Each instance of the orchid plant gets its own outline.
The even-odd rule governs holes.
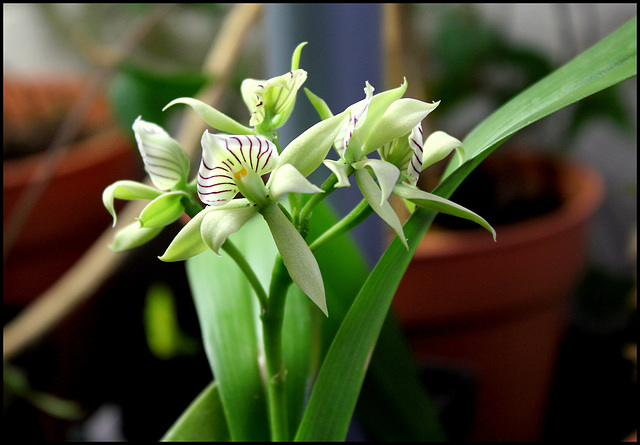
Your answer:
[[[197,173],[190,178],[189,159],[178,142],[159,126],[140,117],[132,124],[137,144],[152,185],[126,180],[118,181],[104,190],[103,203],[115,220],[114,199],[150,200],[137,219],[116,233],[111,249],[121,251],[142,245],[186,213],[190,218],[159,258],[163,261],[185,261],[214,379],[167,433],[164,440],[344,440],[366,371],[378,374],[381,383],[385,377],[378,355],[395,348],[393,362],[408,361],[397,344],[398,332],[384,323],[391,299],[413,252],[436,213],[443,212],[476,222],[496,238],[496,232],[481,216],[447,199],[455,188],[475,166],[513,132],[571,102],[635,74],[635,63],[612,61],[608,53],[635,30],[635,22],[573,62],[574,68],[534,87],[462,141],[438,130],[425,138],[421,123],[439,105],[404,97],[408,83],[379,93],[366,81],[363,98],[335,115],[323,100],[305,88],[306,95],[319,114],[319,121],[281,148],[277,131],[292,113],[308,73],[298,66],[304,42],[295,49],[289,72],[267,80],[246,79],[240,89],[248,111],[248,126],[193,98],[177,98],[165,106],[188,105],[211,127],[201,137],[202,155]],[[354,244],[344,235],[375,212],[397,235],[375,268],[370,274]],[[410,408],[395,407],[413,419],[413,438],[442,438],[432,416],[426,396],[411,372],[398,371],[394,374],[406,383],[402,401]],[[326,205],[326,197],[352,185],[353,178],[364,199],[339,221]],[[455,153],[439,187],[432,194],[415,187],[421,171]],[[415,210],[404,227],[388,200],[393,193]],[[307,178],[319,168],[326,172],[326,180],[318,186]],[[591,72],[584,67],[595,64],[603,66],[597,82],[589,78]],[[536,97],[538,105],[522,112],[519,107]],[[333,146],[337,159],[329,159]],[[562,95],[552,92],[563,87]]]

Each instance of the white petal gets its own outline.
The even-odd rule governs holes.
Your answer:
[[[203,153],[197,185],[199,197],[205,203],[209,205],[221,205],[233,198],[238,191],[236,183],[250,171],[260,175],[267,173],[273,170],[277,164],[279,158],[275,144],[264,138],[253,135],[217,135],[205,131],[202,138]]]
[[[413,151],[411,159],[407,168],[407,175],[412,185],[416,185],[419,175],[422,170],[424,151],[423,144],[424,138],[421,123],[419,123],[412,131],[408,138],[409,145]]]
[[[355,131],[355,130],[361,127],[366,120],[368,111],[373,95],[374,88],[367,82],[364,90],[366,98],[348,107],[346,111],[348,116],[344,121],[335,141],[335,146],[338,153],[343,158]]]
[[[483,218],[477,214],[453,202],[439,196],[426,192],[415,187],[409,186],[405,184],[398,184],[394,190],[394,194],[410,201],[417,205],[454,216],[467,219],[480,225],[486,229],[492,234],[494,241],[496,240],[496,233],[492,226]]]
[[[168,133],[158,125],[144,121],[139,116],[134,123],[133,128],[138,147],[144,162],[145,168],[155,186],[161,190],[167,190],[175,186],[179,181],[184,179],[188,175],[189,167],[189,158],[177,141],[170,137]]]
[[[289,143],[280,156],[278,165],[291,164],[306,177],[312,173],[325,159],[335,140],[346,113],[344,112],[319,122],[308,129]]]
[[[289,111],[293,104],[298,90],[305,81],[307,77],[307,72],[301,69],[297,69],[276,77],[262,81],[251,80],[243,82],[242,91],[243,98],[248,106],[253,104],[250,125],[255,126],[261,124],[265,117],[267,108],[273,117]]]
[[[352,112],[351,110],[347,110],[346,115],[338,132],[334,144],[339,155],[343,158],[352,136],[355,129],[355,123]]]

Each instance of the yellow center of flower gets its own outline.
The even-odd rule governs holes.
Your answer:
[[[239,171],[234,173],[234,176],[236,180],[240,180],[243,177],[247,175],[247,170],[244,168],[243,168]]]

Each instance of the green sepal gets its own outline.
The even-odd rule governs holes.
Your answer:
[[[302,175],[306,177],[314,171],[324,160],[333,144],[341,125],[345,114],[342,113],[317,123],[293,140],[282,152],[279,159],[278,167],[286,164],[290,164],[296,168]]]
[[[196,113],[201,116],[206,123],[217,130],[231,134],[241,134],[250,135],[255,134],[254,130],[241,124],[225,114],[206,104],[196,99],[185,97],[172,100],[163,110],[163,111],[176,104],[185,104],[191,106]]]
[[[364,197],[373,209],[397,234],[404,245],[408,248],[407,242],[403,232],[402,225],[397,215],[391,206],[388,201],[381,201],[382,192],[367,170],[363,169],[359,170],[355,170],[355,175],[356,181]]]
[[[295,70],[299,69],[299,62],[302,48],[309,42],[301,42],[295,49],[292,56],[291,71],[295,71]]]
[[[140,223],[140,227],[163,227],[172,223],[181,217],[184,212],[184,207],[181,201],[184,198],[189,196],[184,192],[180,191],[176,191],[163,194],[152,201],[143,209],[140,215],[137,219]]]
[[[423,145],[422,170],[445,158],[455,149],[460,163],[464,160],[464,149],[461,142],[456,138],[453,137],[442,131],[436,131],[429,136],[424,142]]]
[[[360,138],[364,141],[362,145],[362,154],[366,155],[390,142],[395,139],[403,136],[410,132],[417,125],[432,111],[436,108],[439,102],[432,103],[428,103],[413,99],[403,98],[395,101],[388,107],[381,118],[377,120],[367,137],[364,140],[361,133]]]
[[[352,170],[350,166],[342,159],[338,160],[326,160],[322,163],[331,170],[338,180],[334,187],[337,188],[345,187],[349,187],[350,183],[348,178]]]
[[[142,228],[137,221],[136,221],[117,231],[112,242],[109,246],[112,251],[120,252],[134,248],[144,244],[152,239],[162,231],[163,227]]]
[[[394,194],[411,202],[419,206],[454,216],[470,220],[482,226],[492,234],[494,241],[496,241],[496,233],[492,226],[483,218],[475,213],[449,200],[405,184],[398,184],[394,189]]]
[[[408,86],[406,79],[404,79],[403,83],[400,87],[382,92],[373,96],[369,104],[366,119],[360,128],[354,133],[354,137],[358,137],[360,141],[365,141],[372,130],[376,125],[378,121],[385,113],[391,104],[402,97]]]
[[[319,117],[323,120],[327,119],[333,116],[333,114],[328,106],[325,101],[316,95],[307,88],[304,88],[306,94],[309,100],[314,107],[318,113]]]
[[[388,162],[378,159],[366,159],[357,162],[352,166],[357,170],[368,167],[372,170],[376,177],[381,191],[380,205],[382,205],[389,197],[400,175],[400,170],[394,165]]]
[[[323,193],[324,191],[310,182],[294,167],[290,164],[284,164],[278,168],[272,173],[268,183],[270,198],[274,201],[279,201],[282,195],[289,193],[303,193],[308,194],[319,193]]]
[[[222,206],[208,206],[193,217],[182,229],[176,236],[167,248],[165,252],[159,259],[166,262],[171,262],[184,260],[197,255],[207,250],[207,245],[204,241],[201,232],[204,217],[211,212],[229,209],[238,209],[250,207],[252,204],[246,199],[235,199]]]
[[[320,269],[314,256],[305,241],[275,202],[265,207],[260,211],[267,223],[271,232],[279,252],[293,282],[328,316],[324,286]]]
[[[210,212],[204,217],[200,230],[202,239],[208,248],[212,250],[220,257],[219,249],[225,242],[230,234],[236,232],[252,217],[256,214],[258,209],[255,206],[236,209],[223,209]]]
[[[146,199],[154,199],[163,194],[163,192],[155,188],[139,182],[130,180],[121,180],[114,183],[105,188],[102,195],[103,203],[105,207],[113,217],[113,226],[115,226],[117,219],[114,207],[114,201],[116,198],[125,200]]]
[[[218,209],[215,207],[207,207],[192,218],[178,233],[169,245],[162,256],[158,257],[161,261],[170,262],[185,260],[201,253],[207,250],[207,246],[204,242],[201,235],[201,227],[203,220],[207,213]]]

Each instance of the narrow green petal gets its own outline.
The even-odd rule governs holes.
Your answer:
[[[314,107],[318,113],[319,117],[323,120],[327,119],[333,116],[333,114],[328,106],[325,101],[305,87],[304,89],[306,94],[309,100]]]
[[[218,255],[221,247],[227,239],[229,235],[239,230],[250,218],[256,214],[258,210],[256,206],[252,206],[239,209],[225,209],[209,212],[203,219],[200,231],[203,240],[206,245]]]
[[[294,71],[298,69],[299,67],[299,62],[302,48],[309,42],[301,42],[296,48],[293,53],[292,57],[291,70]]]
[[[154,227],[163,227],[176,221],[184,212],[184,207],[181,202],[182,198],[188,196],[183,192],[170,192],[162,195],[150,202],[142,211],[138,219],[140,226],[149,228]]]
[[[428,103],[413,99],[398,99],[390,105],[384,114],[378,121],[364,140],[363,138],[362,150],[363,156],[385,145],[394,139],[401,137],[412,131],[428,114],[436,108],[439,102],[432,103]]]
[[[185,104],[191,106],[197,114],[199,114],[207,124],[216,129],[231,134],[237,134],[250,135],[254,134],[254,130],[239,123],[225,114],[206,104],[196,99],[185,97],[172,100],[163,110],[163,111],[176,104]]]
[[[381,193],[380,205],[383,205],[384,203],[389,197],[400,176],[400,170],[394,165],[385,161],[377,159],[367,159],[354,164],[354,168],[359,169],[367,167],[371,168],[377,178]]]
[[[320,269],[316,260],[305,241],[279,207],[275,203],[261,209],[261,213],[266,220],[284,263],[294,283],[328,316],[324,286]]]
[[[408,245],[402,229],[402,225],[397,215],[387,200],[380,204],[382,192],[369,173],[365,170],[355,170],[355,177],[358,185],[368,203],[373,209],[398,235],[401,241],[408,250]]]
[[[290,164],[284,164],[272,173],[268,186],[270,195],[272,200],[278,201],[283,194],[288,193],[323,193],[323,190],[313,184],[309,181],[294,167]]]
[[[422,170],[445,158],[452,150],[456,149],[461,162],[463,159],[462,143],[457,139],[442,131],[436,131],[430,135],[424,143],[423,149]]]
[[[216,210],[216,207],[207,207],[196,215],[183,227],[170,244],[163,255],[159,258],[161,261],[170,262],[185,260],[201,253],[207,250],[207,246],[202,239],[201,232],[201,227],[204,217],[210,212]]]
[[[139,246],[149,241],[159,234],[162,231],[163,227],[144,228],[141,227],[137,221],[128,225],[121,229],[115,234],[113,242],[108,246],[114,251],[119,252],[131,249]]]
[[[338,181],[334,187],[337,188],[345,187],[349,187],[350,183],[348,178],[350,171],[349,165],[342,160],[334,161],[336,160],[326,160],[322,163],[328,168],[336,175]]]
[[[105,207],[113,217],[113,227],[116,223],[116,214],[114,206],[114,200],[117,199],[129,200],[140,199],[155,199],[163,193],[157,189],[142,183],[130,180],[122,180],[114,183],[105,188],[102,195],[103,203]]]
[[[394,194],[402,198],[407,199],[417,205],[454,216],[470,220],[480,225],[486,229],[492,234],[494,241],[496,240],[496,233],[492,226],[483,218],[466,208],[444,198],[404,184],[398,184],[394,189]]]

